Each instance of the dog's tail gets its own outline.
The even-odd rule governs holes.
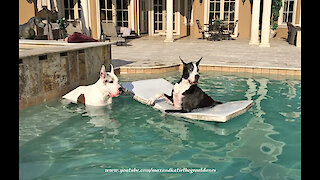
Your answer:
[[[222,102],[218,101],[214,101],[213,104],[214,106],[220,104],[224,104]]]

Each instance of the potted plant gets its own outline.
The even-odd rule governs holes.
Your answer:
[[[68,23],[65,19],[64,17],[59,19],[58,18],[57,22],[59,25],[60,31],[59,29],[60,33],[60,38],[63,39],[64,39],[67,33],[66,30],[66,26],[67,28]]]
[[[270,32],[271,36],[269,37],[275,37],[277,33],[276,31],[278,27],[278,22],[279,14],[280,14],[279,12],[282,6],[282,0],[272,0],[271,17],[271,28]]]

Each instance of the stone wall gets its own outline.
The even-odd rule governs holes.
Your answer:
[[[80,50],[76,50],[64,52],[51,53],[39,56],[31,56],[20,59],[19,64],[19,110],[23,109],[32,105],[40,104],[45,101],[60,97],[80,85],[87,85],[98,81],[100,69],[102,64],[106,65],[107,70],[110,69],[111,57],[111,45],[104,45],[106,46],[92,47]]]

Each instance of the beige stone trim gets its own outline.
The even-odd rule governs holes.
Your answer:
[[[259,67],[241,66],[243,67],[235,66],[225,66],[205,65],[199,65],[200,71],[210,71],[231,72],[237,72],[235,73],[242,72],[256,74],[262,74],[269,75],[267,74],[280,75],[290,75],[301,76],[301,69],[297,68],[285,68],[263,67]],[[140,73],[149,74],[162,73],[175,71],[177,70],[182,71],[182,67],[184,67],[180,64],[175,64],[177,65],[160,66],[146,67],[125,67],[115,68],[117,69],[116,73],[125,74],[142,74]]]

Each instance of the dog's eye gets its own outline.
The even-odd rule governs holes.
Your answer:
[[[108,82],[111,83],[113,83],[113,81]]]

